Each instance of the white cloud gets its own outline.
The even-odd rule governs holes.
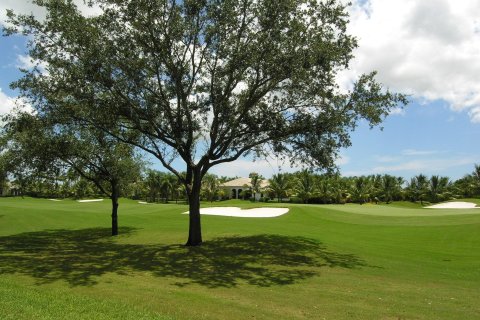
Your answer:
[[[32,14],[36,17],[40,19],[44,18],[47,12],[42,8],[36,5],[32,4],[32,0],[0,0],[0,25],[5,25],[7,19],[6,10],[9,9],[13,10],[15,13],[26,14]],[[90,7],[82,0],[75,0],[74,2],[83,14],[87,16],[93,16],[98,15],[101,11],[99,7]]]
[[[16,67],[18,68],[27,69],[32,69],[36,64],[34,60],[28,55],[22,55],[18,54],[17,57],[17,63]]]
[[[396,107],[396,108],[391,109],[389,114],[392,115],[405,115],[405,111],[404,109],[400,107]]]
[[[265,177],[266,178],[270,178],[273,174],[289,172],[294,172],[302,169],[300,168],[293,168],[287,163],[273,159],[260,159],[253,161],[246,158],[231,162],[218,165],[212,168],[210,172],[220,176],[233,176],[248,177],[251,172],[256,172]]]
[[[470,110],[469,113],[469,114],[471,118],[472,122],[476,123],[480,123],[480,105],[479,107],[475,107]]]
[[[15,102],[15,98],[10,97],[3,92],[0,87],[0,116],[5,114],[8,113],[13,110],[16,105]]]
[[[380,163],[389,163],[393,162],[398,161],[399,158],[398,157],[390,156],[375,156],[375,160]]]
[[[338,166],[342,166],[348,164],[350,162],[350,158],[347,156],[343,154],[340,154],[337,158],[335,162],[336,165]]]
[[[258,159],[254,161],[248,158],[239,159],[235,161],[222,164],[215,166],[211,169],[211,173],[221,176],[234,176],[247,177],[252,172],[256,172],[269,179],[273,174],[282,173],[292,173],[309,167],[298,164],[292,168],[288,159],[283,160],[275,157],[276,156],[270,156],[266,159]],[[338,166],[342,166],[347,164],[350,162],[350,158],[343,154],[339,154],[334,163]]]
[[[18,111],[23,112],[27,112],[32,114],[36,112],[35,111],[30,104],[23,99],[21,98],[15,97],[11,97],[7,95],[3,92],[1,88],[0,89],[0,118],[3,114],[4,115],[13,111],[18,112]]]
[[[455,156],[457,157],[444,158],[440,159],[436,158],[428,159],[416,159],[408,161],[392,161],[393,163],[386,165],[377,166],[365,169],[345,171],[341,175],[348,176],[357,176],[375,174],[388,174],[404,176],[420,174],[421,173],[429,175],[434,174],[440,174],[450,169],[467,165],[471,165],[473,168],[473,164],[477,162],[478,157],[472,156]]]
[[[372,168],[371,171],[373,173],[392,173],[410,171],[415,171],[419,173],[423,172],[428,173],[433,173],[440,172],[453,167],[456,167],[474,163],[477,159],[473,157],[460,157],[458,158],[437,159],[415,160],[409,161],[402,163],[394,165],[388,166],[380,166]]]
[[[473,122],[480,122],[479,108],[480,100],[480,2],[476,0],[464,0],[460,1],[450,0],[423,1],[413,0],[370,0],[366,3],[362,0],[356,0],[351,8],[351,23],[349,27],[350,32],[359,38],[359,47],[356,52],[356,59],[352,62],[350,71],[342,75],[341,83],[345,84],[356,78],[358,74],[378,70],[378,77],[381,82],[394,90],[412,94],[414,98],[430,101],[437,100],[445,100],[454,111],[468,111]]]
[[[396,91],[412,94],[414,98],[428,102],[435,100],[445,100],[454,111],[467,111],[473,121],[480,124],[480,2],[476,0],[442,0],[430,1],[408,0],[354,0],[351,9],[351,22],[348,30],[359,38],[359,48],[355,51],[356,59],[352,62],[350,70],[340,75],[339,83],[346,87],[362,73],[379,70],[378,78],[381,82]],[[45,16],[44,11],[33,5],[30,0],[1,0],[0,5],[0,25],[5,23],[7,8],[22,13],[32,13],[39,17]],[[100,8],[90,8],[81,0],[74,0],[85,15],[95,15],[100,12]],[[402,109],[393,109],[392,114],[404,114]]]
[[[401,154],[407,156],[423,156],[436,154],[439,152],[435,150],[424,150],[408,149],[404,149],[406,150],[402,150]]]
[[[32,14],[38,17],[45,17],[45,12],[37,6],[32,4],[31,0],[25,0],[21,1],[15,0],[2,0],[0,3],[0,25],[4,25],[7,18],[7,9],[11,9],[17,13],[28,14]]]

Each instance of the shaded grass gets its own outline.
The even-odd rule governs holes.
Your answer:
[[[8,273],[13,274],[18,273],[34,277],[39,284],[63,279],[72,286],[97,284],[96,279],[104,274],[113,272],[122,275],[137,271],[150,272],[153,276],[162,277],[171,276],[184,280],[177,285],[193,283],[208,287],[234,287],[240,282],[258,286],[284,285],[307,279],[318,274],[321,267],[355,268],[366,264],[353,254],[343,254],[330,251],[317,241],[301,237],[292,237],[276,235],[264,235],[228,237],[212,239],[200,247],[187,247],[179,245],[144,245],[115,243],[106,228],[91,228],[78,230],[50,230],[24,233],[0,238],[0,274]],[[133,228],[122,227],[120,231],[125,235],[135,232]]]

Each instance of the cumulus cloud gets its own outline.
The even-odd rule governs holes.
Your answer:
[[[342,75],[340,82],[344,86],[358,77],[362,73],[379,70],[378,79],[391,89],[413,95],[414,98],[428,102],[436,100],[445,100],[454,111],[467,111],[473,122],[480,122],[480,2],[476,0],[464,0],[460,1],[450,0],[422,1],[414,0],[355,0],[351,9],[351,21],[349,31],[359,39],[359,47],[356,51],[356,56],[349,71]]]
[[[476,0],[443,0],[429,1],[407,0],[354,0],[350,9],[351,15],[350,32],[359,38],[359,47],[356,51],[356,59],[352,62],[350,70],[340,75],[339,83],[346,88],[359,74],[379,70],[379,80],[393,90],[411,94],[417,99],[426,101],[445,100],[454,111],[466,111],[473,122],[480,123],[480,2]],[[32,13],[40,18],[46,14],[30,1],[2,0],[0,4],[0,25],[5,23],[7,8],[22,13]],[[101,9],[88,7],[82,0],[74,0],[85,15],[97,15]],[[404,114],[402,109],[394,109],[391,114]]]
[[[473,165],[479,157],[473,156],[452,156],[454,157],[442,158],[427,158],[407,160],[393,159],[392,157],[392,161],[384,161],[390,163],[359,170],[352,170],[343,172],[343,175],[348,176],[355,176],[377,174],[410,175],[412,176],[420,173],[429,174],[439,174],[439,173],[449,169],[460,167],[467,165]]]
[[[232,162],[221,164],[212,168],[211,171],[213,173],[220,176],[233,176],[235,175],[243,177],[248,177],[249,173],[254,172],[258,173],[266,178],[270,178],[273,174],[289,172],[294,172],[302,168],[292,168],[288,163],[276,160],[272,158],[268,159],[258,159],[255,161],[246,158],[244,159],[240,159]]]
[[[392,109],[391,109],[389,114],[392,115],[405,115],[405,110],[403,108],[397,107]]]
[[[0,3],[0,25],[5,25],[7,18],[7,9],[13,10],[15,13],[26,14],[31,14],[40,19],[44,18],[47,12],[42,8],[38,6],[33,4],[31,0],[24,0],[20,1],[16,0],[2,0]],[[87,16],[93,16],[98,15],[101,11],[99,7],[93,7],[89,6],[82,0],[75,0],[74,2],[82,13]]]
[[[288,159],[284,159],[284,160],[271,156],[266,159],[257,159],[254,161],[248,158],[239,159],[233,162],[226,163],[215,166],[211,169],[211,172],[220,176],[233,176],[235,175],[243,177],[248,177],[249,173],[256,172],[260,174],[266,178],[270,178],[273,174],[282,173],[292,173],[307,168],[307,167],[300,164],[292,167]],[[350,162],[350,158],[343,154],[339,154],[334,163],[338,166],[342,166],[347,164]]]
[[[471,118],[472,122],[476,123],[480,123],[480,106],[472,108],[469,112],[469,114]]]
[[[392,173],[411,171],[433,173],[439,172],[450,168],[459,166],[468,165],[472,163],[476,160],[475,157],[455,157],[457,158],[437,159],[414,160],[392,165],[388,166],[378,166],[371,169],[371,172],[375,174]]]
[[[0,117],[8,113],[15,112],[27,112],[33,114],[36,112],[29,103],[22,98],[14,97],[9,96],[3,92],[0,87]]]
[[[335,162],[336,165],[338,166],[342,166],[348,164],[350,162],[350,158],[344,154],[340,154],[337,158]]]
[[[15,98],[10,97],[3,92],[1,88],[0,89],[0,116],[10,112],[12,110],[13,110],[16,105],[15,102]]]
[[[0,25],[4,25],[7,18],[7,9],[11,9],[18,13],[27,14],[33,14],[37,16],[41,17],[45,15],[44,11],[40,10],[37,6],[34,6],[30,0],[21,1],[15,0],[2,0],[0,3]]]
[[[23,69],[32,69],[34,66],[35,68],[36,62],[28,55],[19,55],[21,54],[17,55],[17,62],[16,67]]]

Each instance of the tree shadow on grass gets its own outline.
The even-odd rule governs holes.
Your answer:
[[[261,235],[217,238],[204,243],[201,247],[187,247],[179,245],[157,245],[125,244],[119,243],[109,235],[110,228],[93,228],[78,230],[50,230],[0,237],[0,274],[25,274],[33,277],[41,284],[65,279],[71,286],[88,286],[96,284],[100,276],[107,273],[128,274],[132,272],[149,272],[156,277],[174,277],[179,279],[176,285],[182,286],[194,283],[208,287],[235,287],[239,282],[262,287],[291,284],[318,275],[322,267],[332,267],[353,268],[365,266],[365,262],[354,255],[332,252],[319,242],[307,238],[265,234]],[[120,233],[125,236],[132,234],[135,228],[120,228]]]

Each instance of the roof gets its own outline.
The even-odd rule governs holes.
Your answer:
[[[231,180],[224,183],[219,186],[224,187],[232,187],[243,188],[246,186],[244,185],[250,186],[251,184],[251,179],[249,178],[236,178],[238,179]],[[261,187],[264,188],[269,186],[269,184],[268,180],[265,179],[261,181]]]

